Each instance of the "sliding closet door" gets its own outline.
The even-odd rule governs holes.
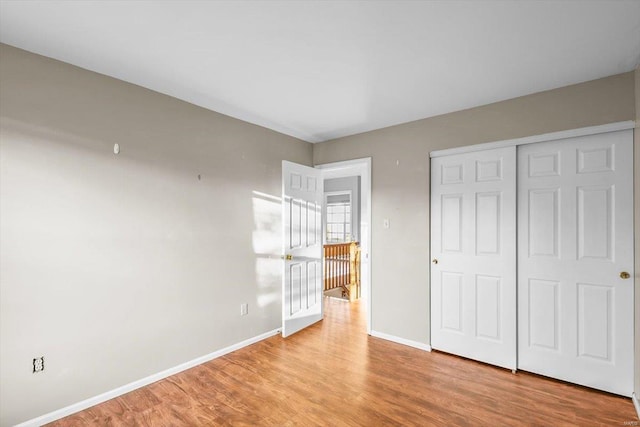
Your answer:
[[[431,253],[433,258],[431,268],[431,345],[435,349],[512,369],[516,368],[516,239],[515,235],[516,201],[516,148],[499,149],[433,158],[431,164]]]
[[[518,368],[525,370],[627,396],[631,395],[633,388],[633,254],[632,130],[520,146],[518,154]]]

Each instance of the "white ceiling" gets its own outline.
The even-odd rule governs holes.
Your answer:
[[[640,0],[610,1],[268,1],[0,1],[0,41],[126,81],[311,142],[318,142],[628,71],[640,64]]]

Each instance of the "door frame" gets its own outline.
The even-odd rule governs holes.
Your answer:
[[[635,121],[631,120],[602,125],[586,127],[531,136],[519,138],[477,144],[433,151],[429,153],[429,158],[440,157],[455,154],[460,154],[497,148],[501,148],[505,147],[564,139],[580,136],[585,136],[631,129],[635,129]]]
[[[362,275],[362,297],[366,302],[366,308],[367,312],[366,317],[367,334],[371,334],[372,315],[372,263],[373,259],[371,255],[372,251],[372,236],[371,185],[371,169],[372,161],[371,157],[314,165],[314,167],[323,170],[323,179],[360,176],[361,180],[361,214],[360,237],[362,254],[362,260],[367,260],[360,265],[365,266],[365,270]],[[366,224],[366,229],[363,234],[363,224]]]

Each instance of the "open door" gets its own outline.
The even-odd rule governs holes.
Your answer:
[[[283,321],[282,336],[286,337],[305,328],[322,319],[322,217],[323,180],[321,170],[289,162],[283,161],[282,167],[283,193],[282,201],[283,213],[284,271],[283,276]]]

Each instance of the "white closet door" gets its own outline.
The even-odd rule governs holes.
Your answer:
[[[515,222],[516,214],[516,147],[433,158],[431,164],[431,251],[433,260],[431,271],[431,346],[436,349],[511,369],[516,369],[516,236]]]
[[[632,130],[520,146],[518,154],[518,368],[630,397],[633,389],[633,209]]]

